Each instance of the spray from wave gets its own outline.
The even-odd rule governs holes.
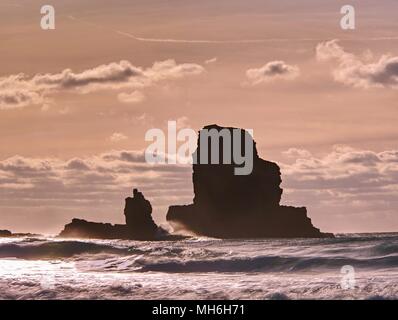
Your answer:
[[[219,240],[204,238],[194,238],[182,241],[150,242],[112,240],[69,240],[46,238],[29,238],[0,240],[0,292],[0,298],[10,296],[18,298],[26,297],[58,299],[92,298],[96,299],[157,298],[256,299],[292,299],[311,298],[318,299],[331,298],[342,299],[393,298],[398,296],[398,234],[364,234],[358,235],[341,235],[334,239]],[[343,290],[341,286],[341,267],[349,265],[355,270],[356,284],[352,290]]]

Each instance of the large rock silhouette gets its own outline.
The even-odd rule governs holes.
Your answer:
[[[8,230],[0,230],[0,237],[10,237],[12,236],[12,232]]]
[[[255,142],[250,140],[253,145],[253,169],[250,175],[236,175],[235,169],[239,166],[233,160],[231,164],[193,164],[193,179],[194,195],[193,204],[182,206],[170,206],[167,215],[167,220],[177,229],[185,229],[200,235],[222,238],[256,238],[279,237],[330,237],[334,235],[327,233],[323,233],[312,225],[311,220],[307,215],[306,207],[292,207],[279,205],[283,191],[280,187],[282,180],[279,166],[275,163],[261,159],[258,155]],[[242,138],[242,146],[245,146],[244,136],[252,138],[244,129],[226,128],[214,125],[204,127],[199,133],[198,144],[195,156],[200,160],[200,154],[205,151],[211,159],[211,141],[208,145],[208,150],[201,150],[201,139],[208,138],[203,133],[203,129],[220,131],[226,129],[230,131],[239,130]],[[223,141],[221,138],[218,151],[223,151]]]
[[[147,240],[178,240],[182,236],[172,236],[163,229],[156,225],[152,218],[152,208],[150,202],[146,200],[143,194],[136,189],[133,192],[133,197],[129,197],[125,199],[125,207],[124,212],[126,219],[126,225],[114,225],[107,223],[102,223],[90,222],[80,219],[73,219],[71,223],[66,225],[64,229],[59,236],[66,238],[86,238],[109,239]]]
[[[124,213],[126,220],[126,225],[129,233],[132,234],[141,239],[147,238],[148,236],[153,237],[159,230],[158,226],[156,225],[151,216],[152,212],[152,207],[149,201],[145,199],[142,193],[135,189],[133,191],[133,197],[126,198]]]

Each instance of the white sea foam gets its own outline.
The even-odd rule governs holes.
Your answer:
[[[166,298],[183,299],[335,299],[385,299],[398,298],[398,234],[364,234],[358,235],[341,235],[335,239],[237,240],[193,239],[175,242],[149,242],[106,240],[71,240],[44,238],[0,239],[0,299],[157,299]],[[355,271],[355,288],[346,290],[341,289],[341,268],[345,265],[351,265]]]

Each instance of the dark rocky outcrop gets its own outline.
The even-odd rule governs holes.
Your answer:
[[[307,210],[303,207],[280,206],[281,197],[283,191],[280,187],[282,180],[279,166],[275,163],[261,159],[258,155],[255,142],[251,140],[253,144],[253,169],[250,175],[235,175],[235,168],[240,167],[233,160],[231,164],[193,164],[193,179],[194,195],[193,204],[182,206],[170,206],[167,215],[167,220],[176,228],[180,228],[192,231],[196,234],[220,238],[256,238],[279,237],[332,237],[332,234],[323,233],[312,225],[311,220],[307,215]],[[242,146],[245,146],[245,137],[253,138],[244,130],[233,128],[224,128],[216,125],[203,127],[207,130],[216,129],[219,133],[223,128],[230,131],[239,130],[242,138]],[[205,140],[202,129],[199,133],[198,145],[195,156],[200,159],[201,138]],[[211,156],[211,141],[207,149],[209,160]],[[223,141],[221,138],[218,151],[223,151]]]
[[[68,238],[83,238],[106,239],[150,240],[177,240],[184,237],[171,235],[163,229],[156,225],[152,218],[152,208],[150,202],[146,200],[142,193],[135,188],[133,192],[133,197],[126,198],[124,212],[126,219],[126,224],[124,225],[119,224],[113,225],[109,223],[102,223],[90,222],[80,219],[73,219],[71,223],[66,225],[63,230],[59,235],[59,237]]]
[[[91,222],[81,219],[74,218],[70,224],[65,225],[64,229],[59,235],[59,237],[70,238],[82,238],[105,239],[130,239],[126,225],[113,225],[109,223],[103,223]]]
[[[14,233],[8,230],[0,230],[0,238],[3,237],[1,238],[11,237],[15,238],[20,237],[38,237],[43,236],[39,234],[27,233]]]
[[[125,206],[124,213],[126,220],[126,226],[130,234],[134,234],[137,238],[141,239],[152,238],[158,233],[160,228],[156,225],[151,216],[152,212],[152,207],[149,201],[145,199],[142,193],[135,189],[133,191],[133,198],[129,197],[125,199]]]
[[[12,236],[12,232],[8,230],[0,230],[0,237],[10,237]]]

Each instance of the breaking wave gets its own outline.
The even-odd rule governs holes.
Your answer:
[[[204,238],[192,238],[184,241],[148,242],[113,240],[95,240],[40,238],[14,238],[0,239],[0,299],[229,299],[266,299],[275,300],[298,299],[396,299],[398,295],[398,234],[359,234],[355,235],[340,235],[334,239],[280,239],[258,240],[220,240]],[[355,286],[350,290],[342,290],[341,283],[342,276],[341,267],[351,265],[355,271]]]
[[[128,249],[119,248],[114,246],[89,242],[73,241],[44,241],[28,239],[25,243],[12,243],[0,244],[0,258],[36,259],[45,259],[66,258],[86,254],[99,254],[103,253],[124,255],[129,254]]]
[[[35,239],[29,238],[13,242],[0,243],[0,258],[13,258],[31,260],[69,259],[75,261],[89,261],[98,260],[95,264],[83,263],[85,269],[99,271],[140,272],[185,273],[205,273],[209,272],[222,273],[296,272],[335,269],[345,265],[352,265],[360,269],[385,269],[398,267],[398,237],[389,235],[369,236],[352,236],[341,236],[335,239],[251,240],[220,240],[208,239],[167,242],[107,241],[97,241],[46,239]]]
[[[184,262],[172,261],[154,263],[152,262],[143,262],[141,268],[136,269],[136,271],[146,272],[150,271],[179,273],[216,272],[290,272],[316,270],[341,267],[345,265],[354,265],[359,268],[391,268],[398,267],[398,256],[377,258],[370,260],[364,260],[341,258],[319,258],[297,257],[263,256],[245,259],[244,258],[230,259],[188,261]]]

